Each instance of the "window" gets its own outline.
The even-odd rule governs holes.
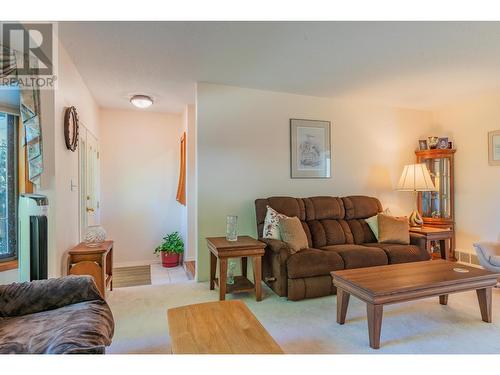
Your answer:
[[[17,116],[0,112],[0,262],[15,259],[17,256],[17,200],[18,196],[17,171],[18,125],[18,121]]]

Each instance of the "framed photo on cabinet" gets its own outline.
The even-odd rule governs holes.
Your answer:
[[[290,135],[291,157],[291,178],[331,178],[331,134],[330,129],[331,125],[329,121],[325,121],[298,119],[290,119]]]
[[[489,165],[494,166],[500,166],[500,130],[496,130],[498,131],[493,131],[488,133],[488,141],[489,145],[488,149],[489,157]]]

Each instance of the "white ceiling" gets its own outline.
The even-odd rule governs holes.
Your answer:
[[[72,22],[59,24],[60,39],[101,107],[130,108],[128,97],[135,93],[151,94],[156,100],[150,111],[181,112],[185,103],[195,103],[195,82],[207,82],[317,96],[367,99],[387,105],[417,108],[427,108],[500,87],[500,22],[233,22]]]

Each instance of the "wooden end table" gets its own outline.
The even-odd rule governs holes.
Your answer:
[[[265,252],[265,244],[249,236],[238,236],[238,241],[229,241],[224,237],[211,237],[207,238],[207,243],[210,254],[210,290],[214,289],[216,282],[219,287],[219,300],[225,300],[226,293],[231,293],[255,291],[257,301],[261,301],[262,297],[262,292],[261,281],[262,277],[261,266],[261,259]],[[241,258],[242,276],[234,276],[234,284],[227,284],[227,267],[229,258]],[[252,257],[254,282],[253,284],[247,277],[247,259]],[[217,265],[217,259],[219,264],[219,279],[215,278]]]
[[[449,294],[472,290],[476,290],[482,321],[492,323],[492,289],[496,284],[500,274],[444,260],[430,260],[417,262],[335,271],[331,272],[333,283],[337,288],[337,323],[343,325],[345,321],[350,295],[354,296],[367,303],[367,316],[370,347],[377,350],[380,346],[380,339],[383,311],[383,305],[405,302],[430,297],[439,297],[439,304],[447,305]]]
[[[440,251],[441,253],[438,259],[453,260],[453,256],[451,253],[451,246],[453,239],[453,230],[449,228],[441,228],[427,227],[424,226],[420,227],[410,227],[410,235],[412,239],[420,240],[425,242],[425,248],[429,253],[434,260],[435,258],[432,252],[432,241],[439,241],[440,245]]]
[[[83,242],[68,251],[68,256],[67,271],[68,275],[90,275],[93,277],[102,297],[105,298],[105,292],[108,286],[112,291],[113,287],[112,283],[113,265],[113,241],[107,241],[96,247],[88,247]]]

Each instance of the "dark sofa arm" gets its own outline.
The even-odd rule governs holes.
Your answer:
[[[270,251],[279,255],[280,263],[280,264],[284,264],[288,258],[291,253],[288,246],[285,242],[278,240],[275,239],[259,238],[259,241],[266,243],[266,251]]]
[[[430,260],[431,256],[426,248],[426,241],[422,237],[417,234],[410,233],[410,244],[413,245],[417,246],[420,250],[422,260]]]
[[[31,282],[15,283],[7,285],[0,285],[0,317],[4,317],[25,315],[48,310],[56,309],[68,305],[86,301],[99,300],[103,300],[91,276],[66,276],[66,277],[43,280],[39,280]]]

